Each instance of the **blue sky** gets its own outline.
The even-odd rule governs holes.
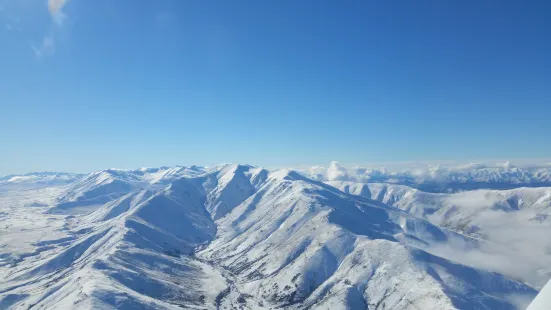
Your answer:
[[[49,11],[47,0],[0,0],[0,175],[28,171],[89,171],[109,167],[132,168],[144,166],[211,164],[226,162],[250,163],[267,167],[306,164],[322,164],[334,160],[347,163],[409,161],[538,158],[551,158],[551,3],[547,1],[250,1],[137,1],[87,0],[55,1]]]

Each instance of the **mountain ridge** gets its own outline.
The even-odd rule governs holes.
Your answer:
[[[295,308],[326,308],[367,307],[379,309],[407,309],[413,305],[427,309],[449,309],[487,306],[503,309],[516,309],[516,295],[531,299],[537,292],[528,286],[491,272],[458,264],[426,252],[431,246],[453,242],[458,248],[471,249],[479,246],[479,241],[436,226],[409,213],[383,203],[345,193],[332,186],[310,179],[295,171],[286,169],[271,171],[246,165],[226,165],[198,174],[188,174],[162,182],[142,183],[143,179],[125,179],[128,183],[137,182],[111,199],[75,213],[71,209],[88,202],[87,198],[97,198],[98,189],[120,176],[114,173],[97,172],[68,187],[56,190],[48,207],[27,209],[12,207],[15,227],[23,224],[15,222],[17,214],[41,219],[45,216],[59,227],[57,240],[39,238],[31,243],[34,253],[11,254],[1,258],[0,273],[7,281],[0,284],[0,305],[16,309],[30,307],[129,308],[138,307],[157,309],[188,307],[206,309],[240,307],[254,309],[277,307]],[[74,204],[57,213],[59,197],[68,197]],[[40,231],[48,231],[53,223],[49,223]],[[106,192],[120,190],[107,187]],[[37,238],[36,233],[27,237]]]

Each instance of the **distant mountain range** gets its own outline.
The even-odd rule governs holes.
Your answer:
[[[444,166],[436,165],[425,168],[394,170],[383,168],[344,167],[333,161],[329,168],[315,167],[301,171],[305,174],[314,179],[322,181],[350,181],[366,183],[389,183],[408,186],[428,192],[438,193],[443,192],[453,192],[477,189],[511,189],[521,187],[546,187],[551,186],[551,164],[546,164],[522,167],[516,167],[508,162],[498,166],[491,166],[479,164],[473,164],[458,166]]]
[[[328,168],[317,166],[307,169],[295,169],[300,173],[314,180],[321,181],[347,181],[365,183],[387,183],[407,186],[429,192],[440,193],[479,189],[511,189],[521,187],[551,187],[551,163],[547,164],[516,166],[508,162],[497,165],[477,164],[471,164],[452,166],[430,165],[426,167],[399,169],[352,167],[345,167],[336,162],[332,162]],[[172,179],[195,172],[196,174],[219,168],[220,166],[208,168],[199,166],[186,167],[182,166],[173,166],[175,167],[143,168],[134,170],[112,169],[102,170],[134,177],[148,183],[166,182]],[[81,174],[58,172],[34,172],[25,174],[0,177],[0,186],[14,183],[47,184],[56,184],[69,183],[88,174]]]
[[[39,184],[48,185],[63,184],[70,183],[79,178],[84,176],[84,174],[80,174],[57,172],[32,172],[27,174],[15,175],[11,175],[0,177],[0,186],[4,185],[17,184]]]

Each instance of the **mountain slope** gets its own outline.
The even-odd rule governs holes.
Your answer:
[[[91,173],[70,184],[65,193],[59,197],[50,210],[51,213],[72,214],[81,214],[89,213],[105,203],[113,201],[134,191],[146,189],[153,190],[157,190],[161,189],[172,181],[185,176],[198,176],[206,173],[209,170],[203,167],[193,166],[189,168],[177,166],[176,167],[144,168],[133,170],[111,169],[103,170]]]
[[[362,183],[338,181],[327,183],[345,192],[374,199],[401,209],[437,225],[466,235],[491,241],[491,244],[485,244],[485,256],[466,258],[474,263],[483,263],[489,268],[524,280],[539,288],[551,277],[551,256],[547,249],[551,247],[551,242],[545,237],[551,229],[551,188],[520,188],[502,191],[494,190],[480,190],[449,194],[424,192],[407,186],[381,183]],[[499,264],[494,261],[499,259]]]
[[[245,165],[226,165],[205,173],[173,179],[161,188],[136,186],[121,194],[118,187],[110,187],[113,172],[102,180],[103,171],[93,176],[106,182],[81,182],[72,188],[88,189],[79,193],[98,193],[118,196],[82,215],[69,216],[47,213],[48,207],[13,211],[37,218],[48,217],[61,237],[46,241],[35,234],[28,236],[20,229],[21,238],[35,238],[35,246],[48,248],[0,267],[0,273],[5,279],[0,285],[0,306],[11,309],[44,308],[68,308],[169,309],[173,308],[220,309],[242,308],[253,309],[278,307],[331,309],[348,308],[393,309],[469,309],[479,307],[494,309],[516,309],[518,296],[533,297],[536,291],[527,286],[491,272],[461,265],[425,252],[433,246],[453,243],[457,248],[466,250],[479,247],[480,241],[441,228],[401,210],[379,202],[343,193],[335,188],[309,179],[289,170],[270,171]],[[142,184],[143,177],[132,183],[125,177],[127,184]],[[14,222],[13,230],[24,223]]]
[[[441,309],[459,307],[466,309],[484,305],[504,309],[513,307],[505,300],[507,288],[516,287],[519,293],[523,293],[523,286],[483,271],[462,267],[400,243],[399,239],[407,244],[411,241],[440,242],[458,236],[444,232],[435,227],[402,213],[368,201],[354,200],[319,184],[303,178],[297,174],[277,172],[271,175],[267,184],[227,216],[217,221],[218,229],[217,239],[208,247],[200,252],[200,256],[219,264],[236,276],[246,293],[272,306],[338,308],[366,306],[382,309],[405,309],[412,307]],[[470,274],[485,283],[495,283],[487,287],[475,287],[465,275]],[[471,296],[469,301],[460,301],[466,295]],[[456,283],[463,283],[462,290],[457,289]],[[490,298],[493,293],[499,296]]]

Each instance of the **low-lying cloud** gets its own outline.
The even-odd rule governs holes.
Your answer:
[[[318,179],[329,181],[378,182],[410,185],[415,184],[432,184],[440,186],[437,190],[442,190],[449,186],[469,183],[473,184],[477,182],[496,185],[501,183],[522,186],[526,186],[531,183],[538,184],[551,183],[551,167],[546,163],[535,164],[515,165],[508,161],[490,164],[486,163],[472,163],[460,165],[428,165],[424,167],[415,166],[398,170],[397,169],[358,167],[348,167],[333,161],[328,168],[317,166],[310,168],[306,173]],[[454,189],[461,190],[461,186]]]
[[[347,169],[341,166],[338,162],[334,161],[333,161],[330,166],[327,170],[327,179],[330,181],[348,181],[350,178],[349,174]]]

